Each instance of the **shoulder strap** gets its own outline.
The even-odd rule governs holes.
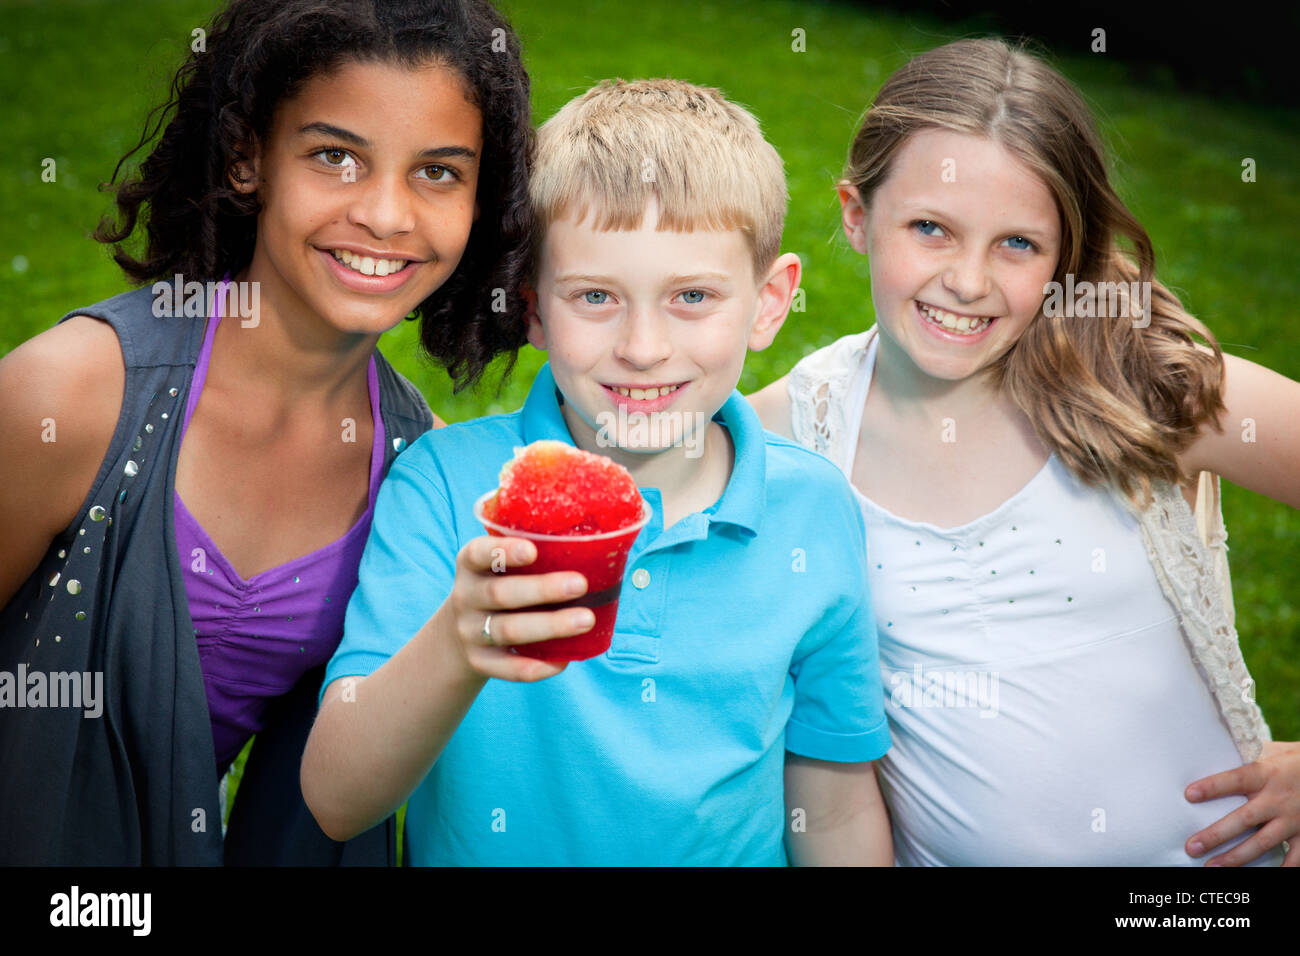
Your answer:
[[[393,368],[377,347],[375,353],[376,372],[380,391],[381,412],[386,438],[384,469],[385,476],[397,456],[421,435],[433,427],[433,415],[422,393],[410,382]]]
[[[59,319],[59,323],[77,315],[88,315],[107,321],[117,333],[127,369],[194,364],[202,343],[207,314],[207,299],[197,299],[188,313],[172,309],[170,297],[165,299],[154,290],[165,283],[155,283],[155,287],[143,286],[117,295],[92,305],[72,310]]]
[[[1180,616],[1180,622],[1194,662],[1215,699],[1244,763],[1257,759],[1264,743],[1272,737],[1254,697],[1254,684],[1242,656],[1233,617],[1222,526],[1217,476],[1210,476],[1211,494],[1198,494],[1198,516],[1192,514],[1179,488],[1167,482],[1153,482],[1151,504],[1142,510],[1129,506],[1136,513],[1149,558],[1164,591]],[[1205,536],[1198,526],[1199,516],[1204,516]],[[1201,475],[1201,491],[1206,490],[1206,477]]]
[[[1198,533],[1212,559],[1229,621],[1235,625],[1235,610],[1227,554],[1226,540],[1227,534],[1221,507],[1221,492],[1219,475],[1203,470],[1199,476],[1195,512]]]
[[[845,447],[850,431],[848,415],[856,412],[846,407],[854,375],[875,331],[874,326],[865,332],[844,337],[802,359],[789,374],[787,388],[791,403],[791,420],[792,436],[797,443],[821,453],[843,469],[847,465],[851,450]]]

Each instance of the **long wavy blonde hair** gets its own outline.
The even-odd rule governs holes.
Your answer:
[[[1114,310],[1119,315],[1086,318],[1041,312],[993,369],[995,380],[1027,415],[1041,439],[1084,484],[1112,486],[1134,498],[1148,499],[1151,480],[1184,481],[1175,457],[1190,444],[1199,426],[1225,409],[1222,400],[1223,356],[1210,330],[1184,310],[1176,296],[1154,279],[1154,253],[1147,233],[1109,183],[1103,147],[1090,112],[1074,86],[1041,59],[1002,40],[987,38],[955,41],[915,57],[890,77],[865,115],[851,147],[843,181],[856,187],[865,206],[888,176],[895,153],[912,134],[930,128],[982,136],[999,143],[1039,175],[1056,200],[1062,228],[1061,254],[1054,281],[1092,289],[1150,283],[1150,315],[1121,293],[1119,309],[1107,309],[1094,292],[1087,307],[1093,316]],[[1131,254],[1120,246],[1121,237],[1131,244]],[[1209,348],[1197,348],[1199,336]]]

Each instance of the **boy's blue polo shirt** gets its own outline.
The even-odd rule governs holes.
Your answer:
[[[735,391],[715,418],[728,428],[735,447],[735,468],[716,505],[664,529],[658,489],[642,488],[655,513],[630,552],[611,650],[538,683],[487,682],[433,768],[411,796],[405,820],[414,864],[784,865],[784,750],[827,761],[856,762],[877,759],[889,749],[860,511],[842,474],[828,460],[764,430],[746,400]],[[418,631],[450,594],[459,548],[485,531],[471,513],[474,500],[497,486],[499,469],[517,447],[544,438],[573,443],[561,413],[553,375],[543,366],[522,410],[428,431],[396,460],[380,490],[342,642],[327,668],[325,686],[339,677],[372,674]]]

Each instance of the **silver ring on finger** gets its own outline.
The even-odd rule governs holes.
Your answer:
[[[486,641],[489,646],[497,646],[497,642],[491,632],[490,625],[492,615],[489,613],[486,617],[481,631],[481,635]]]

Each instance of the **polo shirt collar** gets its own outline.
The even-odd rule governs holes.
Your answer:
[[[732,524],[757,535],[765,505],[766,443],[763,429],[756,413],[740,393],[735,389],[713,419],[728,429],[734,445],[735,455],[730,479],[720,499],[704,512],[710,522]],[[526,444],[545,439],[558,440],[573,445],[573,439],[561,412],[559,393],[547,362],[538,372],[522,409],[522,438]]]
[[[522,416],[522,435],[525,445],[541,440],[558,440],[570,445],[575,445],[561,411],[558,388],[549,367],[549,363],[545,363],[538,372],[523,407]]]
[[[711,514],[711,521],[733,524],[757,535],[766,501],[766,441],[763,429],[757,414],[739,391],[734,390],[714,418],[728,429],[734,445],[734,460],[731,476],[722,496],[706,514]]]

